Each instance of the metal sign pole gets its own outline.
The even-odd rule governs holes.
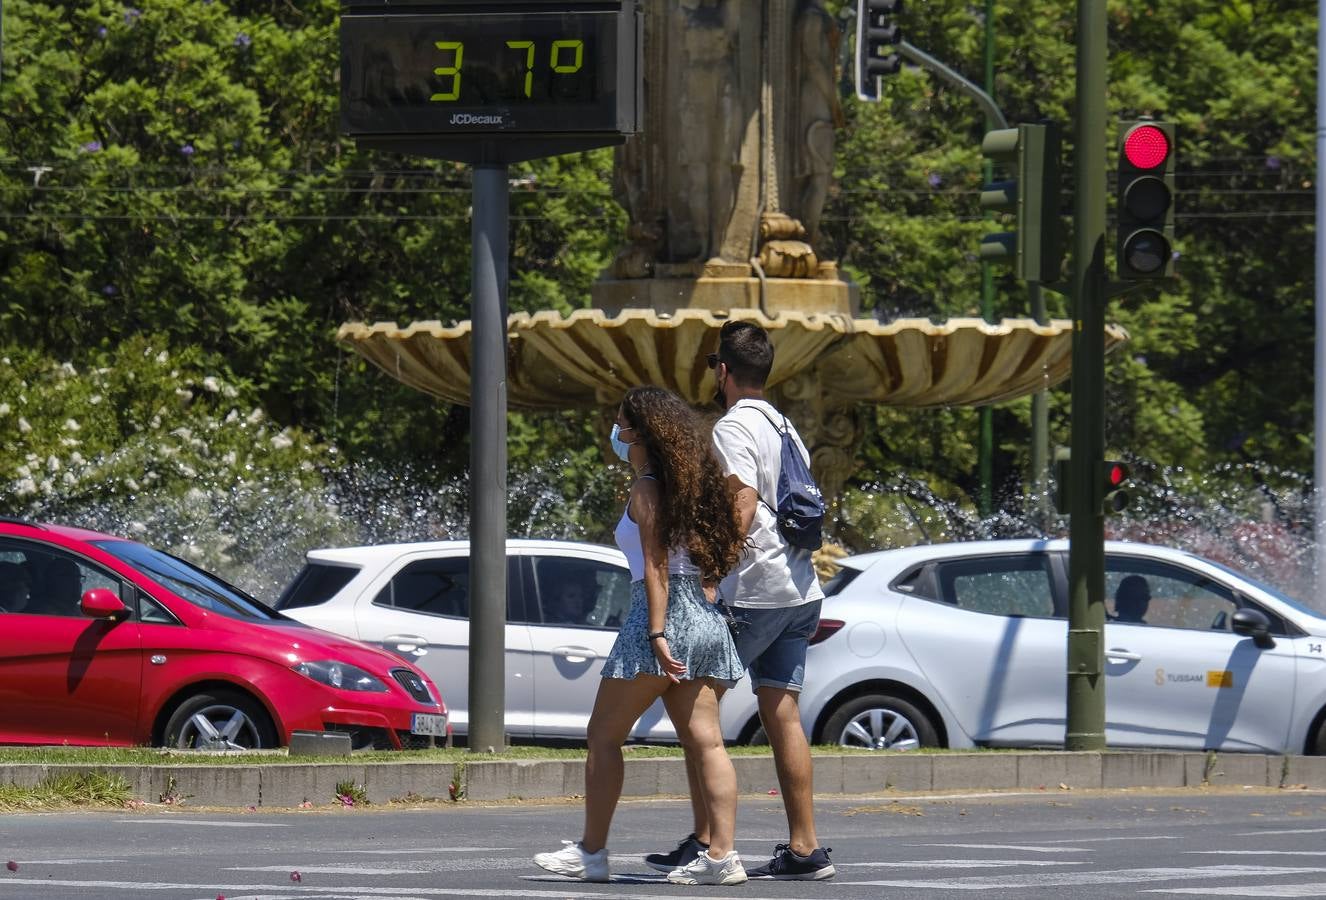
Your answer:
[[[472,256],[471,501],[469,705],[468,746],[472,752],[504,749],[505,671],[504,661],[507,583],[506,551],[507,439],[506,346],[508,266],[508,167],[504,164],[478,164],[473,169]]]

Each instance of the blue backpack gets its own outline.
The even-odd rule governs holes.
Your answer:
[[[783,416],[783,426],[779,427],[763,410],[759,410],[781,436],[780,472],[777,483],[776,507],[759,497],[775,514],[780,532],[791,547],[807,550],[818,550],[822,544],[822,531],[825,509],[823,498],[792,434],[787,419]]]

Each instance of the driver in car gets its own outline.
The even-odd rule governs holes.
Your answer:
[[[31,581],[27,570],[22,564],[13,562],[0,562],[0,612],[21,612],[27,608],[30,592]]]

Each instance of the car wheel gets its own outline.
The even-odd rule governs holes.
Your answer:
[[[220,750],[268,749],[277,745],[275,730],[265,710],[252,698],[237,692],[219,690],[193,695],[182,702],[167,721],[163,745],[179,749]]]
[[[821,739],[841,746],[879,750],[906,750],[938,745],[938,735],[930,719],[910,702],[889,694],[870,694],[851,699],[841,705],[828,720]]]
[[[1313,738],[1308,750],[1309,755],[1326,755],[1326,716],[1316,726]]]

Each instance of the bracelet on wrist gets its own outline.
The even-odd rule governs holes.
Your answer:
[[[647,634],[648,640],[652,642],[653,641],[661,638],[665,638],[665,632],[661,631],[656,632],[651,632]]]

